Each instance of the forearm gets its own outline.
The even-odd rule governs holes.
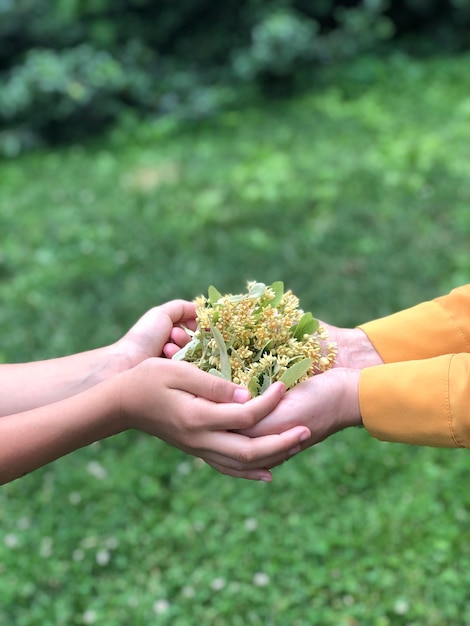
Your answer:
[[[82,392],[120,372],[126,365],[124,355],[121,355],[111,346],[58,358],[35,362],[16,364],[0,364],[0,416],[10,415],[53,403]]]
[[[26,474],[79,448],[123,431],[125,427],[120,418],[119,401],[119,376],[111,380],[97,385],[81,393],[49,405],[6,416],[0,418],[0,485]]]

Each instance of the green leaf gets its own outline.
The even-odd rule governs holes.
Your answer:
[[[252,285],[248,292],[247,296],[250,298],[258,298],[263,296],[266,290],[266,285],[263,283],[254,283],[256,284]]]
[[[247,386],[247,387],[250,392],[252,397],[258,396],[259,394],[259,390],[260,386],[259,384],[258,377],[257,376],[253,376],[250,380]]]
[[[244,300],[251,299],[257,299],[263,296],[266,290],[266,285],[263,283],[255,283],[248,291],[247,293],[228,296],[227,295],[227,299],[231,302],[235,303],[240,302]]]
[[[207,372],[213,375],[217,376],[221,378],[225,378],[222,373],[218,370],[214,368],[212,368]]]
[[[265,392],[272,383],[271,378],[268,374],[269,373],[264,373],[262,376],[263,379],[261,384],[259,388],[259,395],[260,395]]]
[[[195,352],[197,348],[201,345],[199,338],[193,336],[193,339],[184,346],[177,352],[172,356],[172,360],[185,360],[186,356]]]
[[[212,285],[211,285],[208,290],[208,297],[209,301],[212,305],[216,304],[219,299],[222,298],[222,294]]]
[[[288,389],[297,383],[298,380],[308,371],[312,364],[312,358],[304,358],[294,364],[283,373],[279,380],[283,382]]]
[[[301,318],[297,324],[293,327],[292,332],[293,337],[300,341],[302,340],[305,334],[312,334],[318,330],[319,324],[318,320],[315,319],[310,312],[306,312]]]
[[[211,326],[211,330],[213,334],[219,352],[221,364],[221,372],[224,378],[231,381],[231,367],[226,345],[222,335],[218,328],[214,326]]]
[[[275,293],[275,295],[273,299],[269,301],[269,305],[273,308],[277,307],[281,301],[283,297],[284,293],[284,285],[282,281],[276,281],[270,286],[271,288]]]

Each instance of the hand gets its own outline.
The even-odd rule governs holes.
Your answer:
[[[233,383],[202,371],[192,364],[165,359],[151,358],[123,374],[120,393],[121,413],[125,428],[136,428],[159,438],[188,453],[202,458],[211,466],[224,474],[256,480],[271,480],[269,469],[281,463],[301,450],[300,443],[311,435],[309,430],[302,426],[287,427],[281,432],[254,439],[233,431],[253,428],[264,417],[274,410],[285,390],[283,383],[275,383],[263,395],[251,400],[247,390]]]
[[[360,328],[343,328],[330,325],[324,322],[320,322],[323,327],[328,331],[328,341],[337,343],[338,350],[338,355],[333,367],[360,369],[376,365],[383,364],[383,360],[377,352],[367,336]]]
[[[347,427],[363,424],[360,415],[358,392],[360,370],[340,368],[336,368],[317,375],[295,386],[284,395],[279,403],[270,414],[251,428],[239,432],[252,437],[266,436],[280,433],[299,425],[307,427],[311,433],[310,437],[302,443],[302,449],[320,442],[335,433]]]
[[[162,356],[164,346],[170,341],[170,337],[174,329],[186,334],[179,324],[195,329],[195,307],[193,303],[182,300],[174,300],[151,309],[144,314],[121,339],[111,346],[112,352],[120,357],[120,371],[131,368],[148,358]],[[177,346],[174,351],[178,350]]]
[[[169,342],[164,345],[163,352],[166,357],[170,359],[185,345],[191,340],[191,338],[184,328],[179,325],[175,325],[171,331],[169,338]],[[197,326],[196,322],[195,318],[190,320],[184,325],[193,330],[195,330]]]

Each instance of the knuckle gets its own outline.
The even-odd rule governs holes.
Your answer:
[[[181,423],[180,421],[181,431],[192,437],[192,443],[191,441],[193,447],[198,447],[198,443],[195,439],[195,433],[199,431],[201,427],[201,420],[200,415],[196,412],[184,412],[181,417]]]
[[[228,399],[229,395],[228,385],[229,385],[228,381],[217,376],[212,375],[213,380],[211,382],[210,389],[211,397],[219,401],[226,399]]]
[[[220,386],[221,379],[214,375],[212,381],[211,379],[210,391],[212,395],[216,397],[220,391],[221,385]]]
[[[255,457],[254,451],[252,447],[247,444],[239,451],[238,458],[239,463],[243,466],[250,465],[253,461]]]
[[[249,429],[255,426],[259,420],[257,415],[253,408],[245,405],[243,407],[244,410],[242,420],[243,424],[243,428]]]
[[[211,421],[204,407],[203,401],[201,402],[199,398],[194,398],[186,408],[184,415],[184,421],[188,432],[196,433],[196,432],[201,434],[208,431],[211,426]]]

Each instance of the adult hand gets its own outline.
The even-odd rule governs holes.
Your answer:
[[[335,342],[338,348],[338,354],[335,362],[334,367],[339,368],[346,368],[361,369],[376,365],[383,364],[383,361],[377,352],[367,336],[360,328],[343,328],[334,326],[324,322],[320,322],[323,327],[328,331],[328,341]]]
[[[201,458],[223,474],[255,480],[271,480],[269,469],[283,462],[302,449],[300,443],[311,435],[305,426],[295,424],[293,428],[287,427],[276,433],[269,433],[255,439],[236,431],[253,429],[267,415],[273,411],[281,398],[285,389],[282,383],[273,384],[262,396],[249,400],[250,394],[246,389],[211,374],[203,372],[192,364],[165,359],[151,358],[123,374],[120,392],[121,415],[124,428],[135,428],[157,437],[186,452]]]
[[[324,373],[316,375],[292,388],[284,395],[279,403],[267,417],[257,423],[251,428],[242,430],[241,433],[253,437],[266,436],[280,433],[299,425],[309,428],[311,436],[302,443],[302,449],[318,443],[333,434],[347,427],[362,424],[359,406],[358,391],[360,370],[341,368],[334,368]]]

